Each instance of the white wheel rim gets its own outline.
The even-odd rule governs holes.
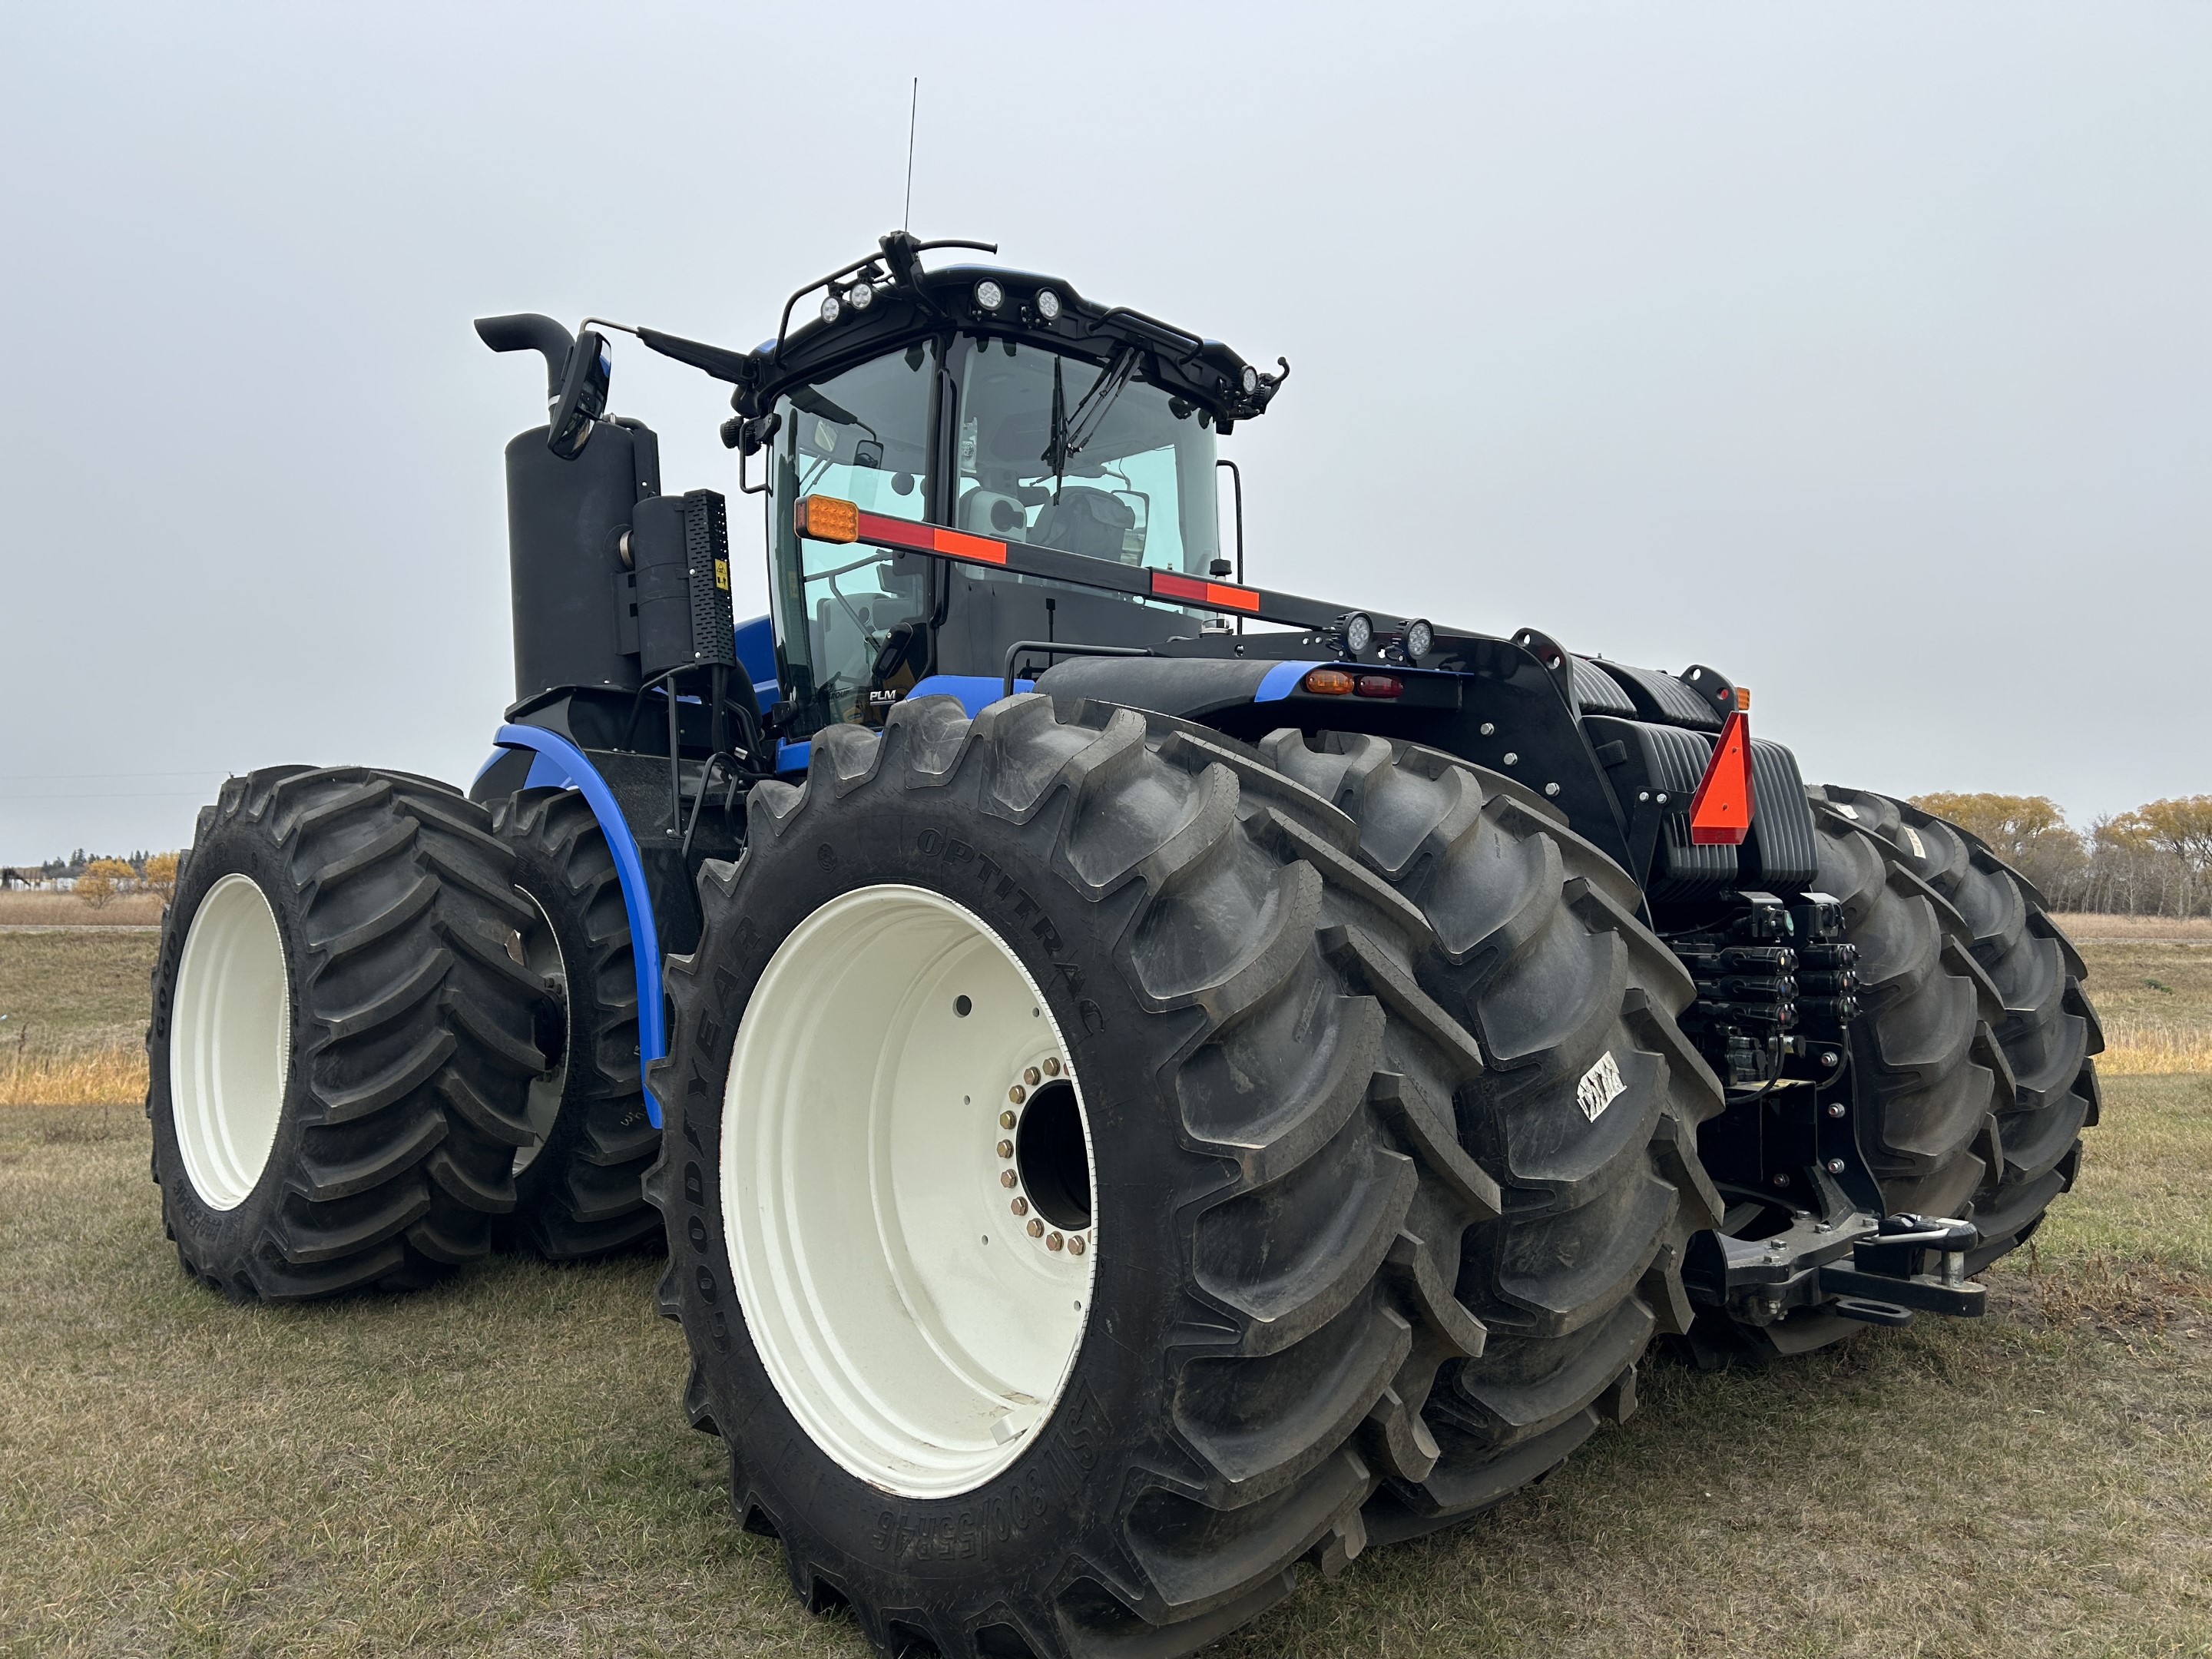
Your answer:
[[[192,919],[179,966],[172,1018],[170,1086],[175,1126],[186,1173],[200,1200],[217,1212],[235,1208],[252,1192],[266,1168],[277,1130],[289,1078],[290,1048],[289,988],[285,951],[271,907],[259,887],[245,874],[231,873],[213,884]]]
[[[515,1152],[512,1173],[520,1175],[543,1152],[558,1118],[565,1093],[569,1067],[569,1046],[575,1036],[568,1005],[568,987],[565,963],[550,915],[532,894],[519,887],[514,890],[530,905],[538,922],[521,936],[524,967],[555,984],[564,1024],[562,1058],[553,1068],[532,1080],[528,1090],[526,1118],[536,1138]]]
[[[1032,978],[999,935],[965,908],[924,888],[877,884],[842,895],[815,911],[782,943],[760,979],[737,1037],[727,1082],[720,1154],[729,1261],[748,1332],[785,1405],[822,1449],[851,1474],[900,1496],[947,1497],[975,1489],[1013,1463],[1050,1418],[1073,1365],[1087,1320],[1097,1258],[1097,1199],[1089,1127],[1062,1034]]]

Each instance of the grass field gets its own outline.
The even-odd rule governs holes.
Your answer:
[[[159,924],[163,901],[154,893],[134,893],[119,896],[98,908],[72,893],[21,890],[0,891],[0,927],[27,926],[103,926],[143,927]]]
[[[234,1309],[184,1282],[161,1232],[143,1120],[132,1109],[21,1105],[0,1112],[0,1654],[863,1654],[850,1621],[799,1611],[773,1543],[738,1533],[723,1504],[720,1443],[683,1427],[681,1338],[652,1313],[650,1262],[561,1270],[501,1261],[421,1296],[296,1310]],[[1994,1272],[1989,1317],[1866,1333],[1838,1352],[1765,1368],[1703,1375],[1662,1357],[1643,1368],[1643,1409],[1538,1487],[1439,1538],[1371,1553],[1214,1650],[1240,1659],[1279,1656],[1820,1656],[2212,1655],[2212,1074],[2116,1075],[2081,1182],[2021,1261]],[[0,934],[0,998],[67,1033],[98,1034],[136,1017],[151,936]],[[2212,1025],[2212,951],[2160,942],[2087,946],[2107,1023],[2202,1035]]]
[[[145,1084],[143,1041],[147,1018],[149,971],[158,947],[158,933],[145,929],[71,927],[0,931],[0,1104],[93,1103],[143,1100]],[[11,898],[46,898],[47,894],[14,894]]]

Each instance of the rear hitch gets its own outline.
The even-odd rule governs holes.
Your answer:
[[[1876,1235],[1856,1243],[1851,1266],[1826,1265],[1820,1269],[1820,1287],[1838,1298],[1836,1312],[1879,1323],[1903,1324],[1914,1310],[1964,1317],[1981,1316],[1986,1308],[1987,1287],[1966,1279],[1966,1254],[1979,1239],[1970,1221],[1901,1214],[1884,1218]],[[1881,1310],[1880,1315],[1855,1311],[1859,1305]]]
[[[1852,1253],[1861,1242],[1879,1236],[1879,1217],[1853,1206],[1825,1170],[1807,1172],[1817,1187],[1815,1209],[1796,1211],[1786,1228],[1763,1237],[1740,1237],[1713,1229],[1692,1239],[1684,1266],[1684,1285],[1692,1302],[1723,1310],[1739,1322],[1769,1325],[1796,1310],[1816,1307],[1831,1298],[1822,1284],[1822,1273]]]
[[[1723,1310],[1740,1322],[1768,1326],[1800,1310],[1822,1309],[1864,1322],[1902,1327],[1918,1311],[1972,1318],[1985,1311],[1987,1287],[1966,1279],[1966,1253],[1978,1239],[1971,1222],[1904,1214],[1883,1218],[1850,1206],[1841,1188],[1819,1170],[1808,1172],[1820,1188],[1820,1211],[1798,1212],[1786,1229],[1763,1238],[1742,1238],[1711,1230],[1692,1239],[1685,1265],[1685,1285],[1693,1302]]]

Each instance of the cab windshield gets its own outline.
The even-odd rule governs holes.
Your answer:
[[[913,346],[784,394],[774,444],[771,594],[781,684],[793,708],[784,729],[799,733],[844,720],[873,723],[887,703],[927,672],[933,562],[925,556],[816,541],[793,531],[793,504],[811,494],[843,498],[876,514],[930,522],[1121,563],[1204,575],[1218,556],[1215,436],[1211,416],[1146,382],[1133,353],[1103,366],[989,336],[957,336]],[[1036,578],[985,568],[969,573],[978,580],[1060,586]],[[938,448],[929,442],[933,419],[951,424],[950,441]],[[949,477],[933,468],[933,453],[952,465]]]
[[[1218,553],[1214,435],[1211,416],[1144,382],[1133,353],[1103,368],[1009,340],[963,339],[955,367],[959,389],[956,528],[1139,566],[1204,574]]]

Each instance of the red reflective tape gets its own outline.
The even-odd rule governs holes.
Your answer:
[[[1202,580],[1165,570],[1154,570],[1152,574],[1152,589],[1156,595],[1191,601],[1217,608],[1257,612],[1261,604],[1260,592],[1231,585]]]
[[[940,527],[862,511],[859,515],[859,539],[871,543],[1004,566],[1009,558],[1006,543]]]
[[[1753,777],[1747,714],[1734,710],[1729,714],[1690,806],[1691,838],[1693,845],[1739,845],[1746,839],[1753,815]]]
[[[1004,566],[1008,561],[1008,544],[1005,542],[944,528],[933,528],[935,550],[947,556]]]

